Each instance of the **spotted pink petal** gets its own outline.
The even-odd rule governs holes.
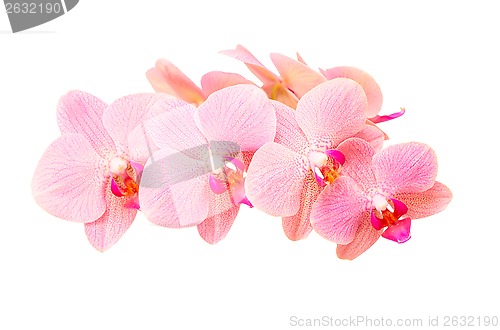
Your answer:
[[[210,200],[210,210],[217,210],[210,213],[214,213],[197,226],[200,235],[207,243],[214,244],[225,238],[235,220],[239,210],[239,206],[235,206],[227,207],[227,194],[224,196],[218,196]],[[226,200],[221,201],[224,197]]]
[[[311,223],[314,230],[327,239],[339,244],[349,244],[354,238],[357,230],[366,211],[363,193],[359,188],[355,181],[348,177],[341,176],[323,190],[319,196],[311,211]]]
[[[170,98],[164,94],[160,93],[150,94],[136,94],[123,97],[115,101],[106,108],[104,112],[102,121],[105,128],[113,140],[119,153],[124,153],[137,162],[145,163],[150,155],[149,151],[153,149],[153,142],[148,138],[144,124],[148,117],[148,113],[151,108],[157,101]],[[132,134],[136,132],[142,133],[143,137],[137,134]]]
[[[106,209],[106,202],[104,194],[105,174],[100,172],[104,162],[84,136],[79,134],[67,133],[50,144],[37,165],[32,182],[32,191],[34,198],[41,207],[51,214],[62,219],[79,222],[92,222],[102,216]]]
[[[71,91],[62,97],[58,103],[57,112],[57,120],[62,134],[77,133],[85,137],[90,143],[101,157],[105,158],[111,153],[115,151],[115,147],[112,139],[106,130],[103,124],[102,119],[105,110],[107,106],[103,101],[92,95],[81,91]]]
[[[325,82],[319,85],[306,94],[300,99],[297,107],[295,119],[308,139],[310,143],[317,147],[321,146],[334,147],[339,143],[348,138],[358,133],[364,126],[366,119],[366,97],[360,85],[352,80],[339,78],[334,80]]]
[[[329,80],[337,78],[347,78],[351,79],[355,81],[361,85],[365,93],[367,98],[368,104],[366,112],[368,117],[374,117],[379,113],[382,106],[383,98],[381,90],[379,86],[374,79],[374,78],[367,73],[357,68],[353,67],[344,66],[342,67],[337,67],[325,70],[320,72]]]
[[[245,185],[247,197],[254,206],[274,216],[290,216],[294,215],[299,211],[301,204],[301,196],[305,178],[308,170],[308,166],[306,158],[279,144],[272,142],[266,144],[255,153],[248,169]]]
[[[191,158],[182,153],[172,149],[164,148],[153,154],[144,168],[140,184],[139,197],[141,210],[151,222],[162,226],[174,228],[193,226],[202,222],[208,216],[208,207],[210,196],[215,195],[209,188],[209,169],[206,162]]]
[[[380,238],[381,232],[374,229],[369,220],[369,214],[370,213],[366,212],[360,221],[360,225],[357,230],[353,241],[346,245],[337,245],[337,256],[341,259],[353,260],[359,256],[367,250]]]
[[[156,63],[155,68],[148,70],[146,74],[149,81],[155,90],[155,91],[169,94],[174,96],[189,103],[199,105],[205,100],[206,96],[202,90],[174,65],[170,62],[164,59],[159,59]]]
[[[254,83],[240,75],[235,73],[230,73],[217,71],[207,72],[204,76],[203,74],[201,81],[202,89],[207,96],[213,93],[226,87],[242,84],[247,84],[254,85]]]
[[[85,232],[89,241],[93,247],[100,251],[105,251],[115,244],[123,235],[131,225],[136,215],[137,211],[136,209],[124,207],[132,199],[125,197],[118,197],[111,193],[109,186],[106,190],[106,199],[107,207],[105,213],[98,219],[96,221],[85,224]]]
[[[378,187],[377,182],[371,167],[372,162],[372,158],[375,152],[372,146],[364,140],[357,138],[350,138],[341,143],[337,148],[345,157],[345,161],[341,169],[341,174],[351,178],[365,191],[371,188],[374,189]]]
[[[251,151],[256,150],[265,143],[273,141],[276,131],[276,116],[273,108],[266,96],[260,89],[252,85],[239,85],[235,86],[231,86],[211,94],[204,103],[195,112],[195,121],[198,128],[209,141],[227,141],[235,143],[240,146],[242,151]]]
[[[295,215],[282,218],[282,224],[284,232],[289,239],[295,241],[306,238],[312,230],[310,218],[311,218],[311,210],[322,189],[314,180],[310,173],[305,179],[300,198],[301,201],[299,209]]]
[[[368,142],[376,151],[380,151],[382,149],[384,141],[388,138],[386,134],[377,126],[369,121],[367,121],[362,130],[353,136],[359,138],[360,138]]]
[[[440,182],[435,182],[431,188],[425,191],[418,193],[398,193],[393,196],[408,206],[408,210],[407,214],[410,218],[415,219],[424,218],[432,215],[444,210],[452,199],[452,194],[449,188]]]
[[[394,241],[398,243],[403,243],[407,241],[411,238],[410,232],[411,224],[411,218],[406,218],[401,220],[390,226],[382,233],[382,237]]]
[[[300,62],[278,53],[272,53],[270,56],[272,61],[281,75],[282,83],[289,89],[299,98],[300,98],[310,90],[326,80],[324,76],[308,67],[308,66]]]
[[[208,156],[208,142],[196,126],[194,119],[195,107],[183,101],[172,99],[162,99],[155,103],[150,110],[150,118],[145,125],[147,133],[155,144],[160,148],[169,148],[186,153],[194,157],[201,158],[192,154],[198,154],[202,152]]]
[[[309,144],[306,137],[297,123],[294,110],[286,105],[276,101],[271,101],[275,111],[277,120],[276,131],[276,135],[274,141],[289,148],[290,149],[298,153],[306,154]]]
[[[268,69],[260,62],[244,47],[240,45],[237,45],[236,49],[230,50],[221,51],[220,53],[231,57],[241,61],[245,63],[251,72],[260,80],[264,83],[264,85],[273,83],[280,82],[280,80],[273,72]]]
[[[393,145],[382,150],[373,157],[373,169],[378,182],[388,194],[403,193],[416,193],[425,191],[433,186],[437,173],[437,158],[433,150],[428,146],[422,143],[413,142],[401,144]]]

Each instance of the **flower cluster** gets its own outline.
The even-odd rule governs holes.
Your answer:
[[[383,94],[374,79],[364,71],[351,67],[338,67],[318,72],[310,68],[297,53],[297,60],[275,53],[270,57],[280,75],[266,68],[243,46],[222,53],[243,62],[262,83],[260,87],[239,74],[215,71],[203,75],[200,88],[170,62],[161,59],[146,74],[156,93],[138,94],[123,97],[108,105],[96,97],[80,91],[73,91],[62,97],[56,110],[61,134],[45,151],[35,171],[32,186],[34,198],[42,208],[58,218],[84,223],[86,236],[96,249],[104,251],[116,243],[130,226],[139,210],[154,224],[172,228],[197,226],[200,236],[210,244],[217,243],[227,235],[242,204],[260,209],[271,215],[281,217],[285,235],[292,240],[305,239],[312,230],[336,244],[338,258],[355,259],[382,237],[400,243],[409,240],[412,220],[429,216],[443,210],[453,197],[450,190],[437,180],[437,157],[428,145],[416,142],[397,144],[382,148],[387,136],[376,124],[403,116],[404,110],[388,115],[380,115]]]

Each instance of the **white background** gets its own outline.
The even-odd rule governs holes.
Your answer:
[[[6,13],[0,13],[0,106],[1,115],[0,242],[0,329],[294,329],[289,317],[310,318],[322,317],[423,318],[426,325],[428,317],[500,315],[499,282],[499,135],[500,53],[498,49],[500,22],[494,1],[414,1],[302,1],[110,1],[82,0],[71,12],[51,22],[22,33],[11,34]],[[272,68],[268,54],[275,51],[293,57],[297,50],[312,67],[356,66],[374,75],[384,94],[383,113],[393,113],[403,106],[408,110],[403,118],[381,125],[395,142],[420,141],[432,145],[439,157],[438,179],[449,186],[455,197],[445,212],[413,223],[411,241],[401,245],[381,239],[370,250],[353,262],[337,260],[334,245],[313,232],[307,240],[289,242],[282,232],[280,219],[244,207],[226,239],[213,247],[205,243],[194,228],[174,230],[153,226],[140,214],[124,237],[104,254],[89,246],[81,224],[67,222],[48,215],[32,200],[30,186],[34,168],[48,144],[59,136],[55,113],[58,98],[73,88],[87,91],[109,102],[127,94],[153,91],[144,75],[160,56],[171,60],[197,83],[204,72],[215,70],[235,71],[252,78],[242,63],[217,53],[221,50],[234,48],[239,42],[253,52],[265,64]]]

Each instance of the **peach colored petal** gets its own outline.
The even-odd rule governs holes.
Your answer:
[[[378,127],[372,123],[368,120],[366,124],[364,125],[362,130],[357,133],[354,137],[363,139],[369,143],[376,151],[380,151],[382,149],[384,141],[388,138],[386,134]]]
[[[211,94],[216,91],[220,90],[226,87],[242,84],[246,84],[255,85],[254,83],[240,75],[235,73],[230,73],[217,71],[207,72],[204,76],[203,74],[201,81],[202,89],[207,96]]]
[[[377,188],[378,184],[372,169],[372,158],[375,153],[375,151],[372,146],[365,141],[358,138],[350,138],[341,143],[337,148],[337,150],[343,153],[345,157],[345,161],[342,167],[341,172],[342,175],[350,177],[365,191],[371,188]]]
[[[155,90],[155,91],[169,94],[174,96],[189,103],[199,105],[205,100],[206,96],[200,88],[189,79],[186,75],[170,62],[164,59],[158,59],[154,68],[147,71],[146,75],[149,81]]]
[[[326,80],[324,76],[308,67],[308,66],[300,62],[278,53],[272,53],[270,56],[272,61],[281,75],[282,83],[296,95],[299,99],[310,90]]]

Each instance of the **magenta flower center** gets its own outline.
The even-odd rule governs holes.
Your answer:
[[[127,207],[139,209],[138,198],[139,184],[140,178],[143,168],[143,166],[137,163],[127,160],[123,157],[115,156],[109,162],[109,168],[111,180],[111,190],[114,195],[118,197],[132,197],[129,204],[128,202],[125,206]]]
[[[226,157],[224,160],[224,165],[212,171],[209,178],[209,184],[212,191],[217,194],[221,194],[229,190],[233,204],[236,205],[243,203],[253,207],[253,206],[246,197],[244,185],[246,174],[245,165],[236,158]]]
[[[395,199],[389,199],[377,193],[372,199],[372,204],[373,208],[371,212],[371,222],[373,227],[377,230],[386,229],[382,234],[382,237],[399,243],[403,243],[407,241],[411,238],[410,232],[411,220],[409,217],[402,218],[407,213],[408,209],[406,205],[400,201]]]
[[[323,187],[334,182],[340,175],[341,171],[341,168],[345,161],[345,157],[340,151],[333,149],[329,149],[324,152],[312,151],[309,154],[309,159],[311,170],[312,170],[319,185]]]

